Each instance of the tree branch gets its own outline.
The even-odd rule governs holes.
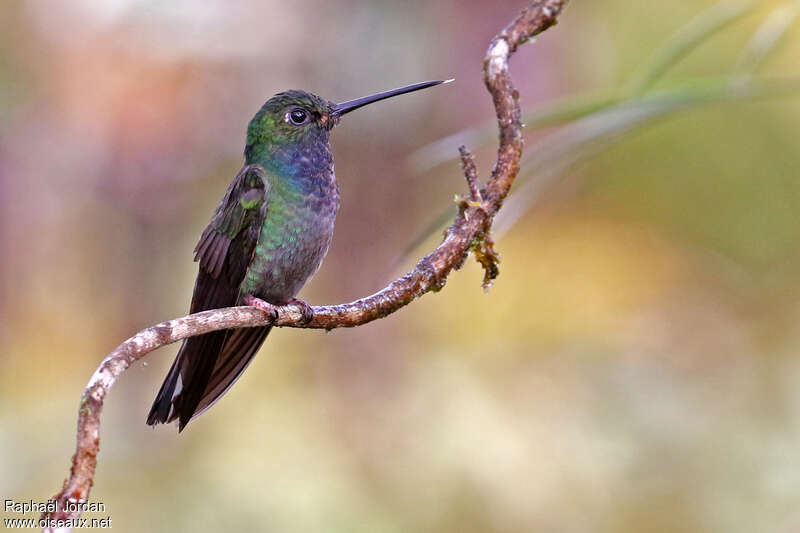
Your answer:
[[[462,167],[469,186],[471,202],[477,204],[479,207],[483,200],[480,190],[476,165],[472,153],[464,145],[460,145],[459,150],[462,163]]]
[[[418,262],[414,269],[371,296],[341,305],[313,307],[314,318],[304,324],[301,309],[294,305],[277,307],[277,320],[262,310],[251,307],[233,307],[197,313],[165,322],[143,330],[120,345],[106,357],[90,380],[83,394],[78,415],[77,446],[69,476],[65,481],[62,490],[53,498],[57,503],[57,511],[41,516],[48,521],[44,531],[71,531],[69,520],[80,517],[80,511],[69,511],[65,508],[68,501],[87,501],[92,486],[99,450],[100,415],[106,395],[117,379],[131,364],[157,348],[193,336],[224,329],[267,325],[323,329],[358,326],[389,315],[426,293],[441,290],[452,270],[460,268],[470,251],[491,248],[488,236],[494,216],[501,207],[519,170],[523,144],[518,96],[508,72],[508,59],[519,46],[554,24],[567,0],[536,0],[491,41],[483,66],[485,84],[493,99],[500,132],[500,142],[496,164],[482,193],[477,189],[477,174],[470,153],[463,149],[464,169],[473,201],[463,206],[438,247]],[[488,276],[490,266],[496,276],[496,256],[489,266],[482,260]]]

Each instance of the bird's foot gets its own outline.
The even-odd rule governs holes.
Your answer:
[[[273,322],[277,320],[279,315],[276,306],[273,305],[261,299],[251,295],[245,296],[243,301],[245,305],[257,308],[268,314]]]
[[[314,313],[312,307],[308,303],[301,299],[293,298],[287,302],[287,305],[295,305],[300,308],[302,317],[301,324],[305,325],[311,322],[314,317]]]

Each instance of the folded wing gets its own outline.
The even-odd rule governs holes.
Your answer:
[[[264,169],[258,165],[245,165],[235,177],[195,248],[195,259],[199,264],[199,271],[194,290],[191,307],[191,313],[236,305],[240,299],[239,289],[255,250],[268,205],[269,184]],[[179,430],[183,429],[190,420],[212,405],[238,378],[247,366],[269,332],[269,326],[212,332],[185,340],[156,397],[147,419],[149,426],[179,419]]]

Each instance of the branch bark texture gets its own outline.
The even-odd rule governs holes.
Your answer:
[[[277,317],[254,307],[233,307],[202,312],[167,321],[143,330],[124,342],[106,357],[90,380],[82,396],[78,417],[77,446],[69,475],[60,492],[53,497],[57,504],[57,511],[43,515],[47,532],[72,530],[70,521],[79,518],[80,511],[66,511],[66,503],[87,501],[93,482],[99,450],[100,415],[106,395],[117,379],[130,365],[155,349],[183,339],[217,330],[266,325],[321,329],[359,326],[393,313],[427,292],[441,290],[451,272],[463,264],[470,251],[474,251],[487,272],[487,279],[496,275],[496,257],[493,252],[488,260],[481,250],[492,247],[489,233],[494,216],[501,207],[519,170],[523,145],[520,105],[508,70],[508,60],[520,45],[555,24],[567,0],[535,0],[491,41],[483,65],[485,83],[494,103],[500,132],[497,159],[486,185],[480,189],[471,155],[463,148],[462,153],[471,201],[462,202],[459,212],[440,245],[418,262],[414,269],[374,294],[346,304],[313,307],[314,318],[304,324],[301,308],[291,305],[277,308]]]

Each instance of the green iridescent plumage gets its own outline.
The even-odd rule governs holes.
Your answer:
[[[312,94],[296,90],[277,94],[263,105],[248,125],[244,165],[228,188],[195,250],[195,259],[200,264],[191,305],[192,312],[237,305],[286,304],[295,301],[295,296],[319,267],[331,243],[339,199],[329,140],[331,131],[342,115],[372,102],[443,83],[438,81],[417,84],[336,105]],[[270,326],[213,332],[188,339],[183,344],[157,395],[147,419],[150,425],[178,420],[180,429],[219,399],[243,372],[268,334]]]

